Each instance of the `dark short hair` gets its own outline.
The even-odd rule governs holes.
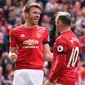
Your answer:
[[[24,12],[29,12],[30,8],[35,7],[40,9],[41,11],[41,5],[35,2],[31,2],[29,3],[28,3],[25,5]]]
[[[61,22],[65,25],[68,25],[68,27],[71,23],[71,16],[67,14],[66,15],[60,14],[62,15],[59,15],[58,19],[62,21]]]

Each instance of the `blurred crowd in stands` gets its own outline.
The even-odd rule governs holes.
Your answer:
[[[72,21],[71,26],[72,31],[77,35],[81,43],[80,56],[79,62],[78,65],[78,70],[77,68],[75,72],[76,72],[77,80],[75,80],[79,83],[75,85],[85,85],[85,0],[31,0],[29,1],[34,1],[41,4],[42,8],[41,19],[40,17],[39,24],[41,26],[43,26],[47,28],[49,32],[49,41],[51,52],[52,50],[53,44],[55,40],[55,39],[58,35],[57,31],[55,27],[55,16],[58,11],[66,11],[70,13],[72,17]],[[18,26],[24,23],[25,19],[23,12],[23,8],[24,6],[27,2],[27,0],[0,0],[0,85],[12,85],[13,75],[13,73],[14,63],[9,61],[8,56],[10,39],[9,41],[9,34],[10,30],[17,26]],[[51,67],[51,62],[49,62],[45,61],[44,68],[44,79],[43,83],[49,76],[49,74]]]

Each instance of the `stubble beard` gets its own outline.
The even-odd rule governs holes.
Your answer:
[[[31,24],[36,25],[38,24],[38,21],[35,21]]]

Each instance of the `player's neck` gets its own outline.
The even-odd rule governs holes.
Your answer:
[[[32,24],[26,21],[24,25],[25,27],[29,29],[34,27],[35,25]]]
[[[65,27],[61,30],[60,34],[64,33],[62,32],[70,31],[71,30],[70,27]]]

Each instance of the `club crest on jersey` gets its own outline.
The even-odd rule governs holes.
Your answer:
[[[42,34],[38,33],[35,35],[39,38],[42,36],[40,35]]]
[[[60,44],[57,48],[58,52],[62,52],[63,50],[63,46],[61,45]]]

